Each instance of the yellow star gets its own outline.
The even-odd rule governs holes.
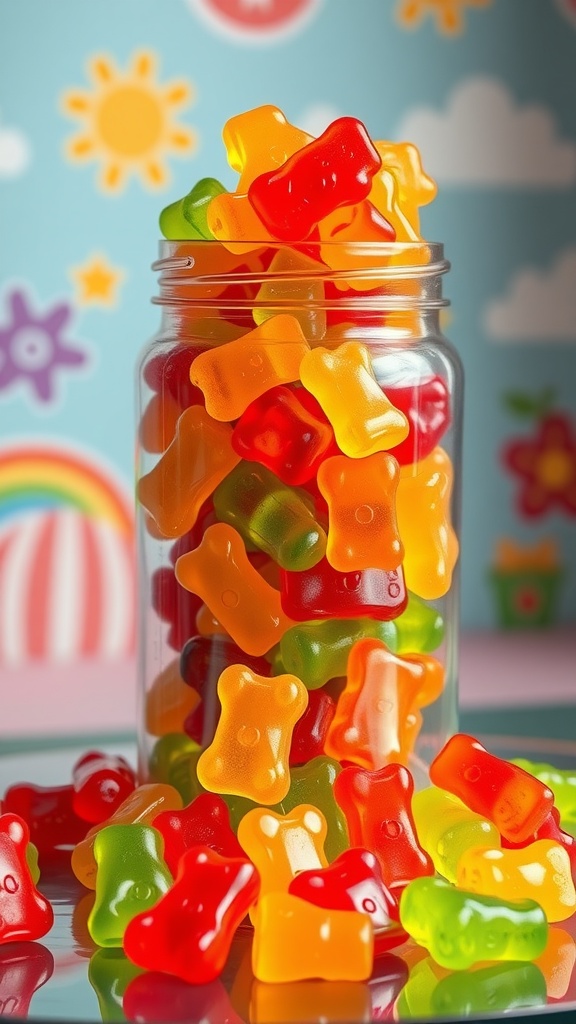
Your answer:
[[[123,270],[113,266],[109,263],[106,257],[100,254],[94,254],[87,259],[85,263],[71,268],[70,275],[76,286],[76,302],[80,305],[99,305],[111,307],[117,305],[118,295],[118,288],[125,276]]]

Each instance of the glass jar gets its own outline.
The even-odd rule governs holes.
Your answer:
[[[293,772],[318,756],[374,770],[391,763],[405,763],[422,785],[428,764],[457,726],[458,547],[463,379],[459,357],[441,332],[442,276],[449,268],[439,243],[311,243],[270,248],[236,244],[234,254],[217,242],[161,242],[159,259],[161,327],[139,362],[138,469],[140,768],[142,780],[169,781],[188,803],[205,786],[223,794],[238,821],[237,796],[254,798],[252,775],[261,752],[280,788],[263,788],[256,802],[275,807]],[[287,674],[301,681],[285,687],[284,727],[267,718],[256,680]],[[221,712],[220,695],[225,703],[224,746],[197,769],[202,750],[211,747]],[[235,696],[248,679],[248,704],[234,706]],[[257,716],[247,724],[246,707]]]

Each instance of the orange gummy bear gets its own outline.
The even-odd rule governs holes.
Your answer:
[[[348,660],[346,686],[339,697],[334,718],[329,728],[324,748],[328,756],[347,761],[369,770],[377,770],[391,763],[408,764],[421,723],[420,708],[429,705],[440,696],[444,683],[444,667],[436,658],[426,654],[411,654],[395,655],[379,639],[363,638],[353,645]]]
[[[236,254],[243,254],[260,248],[264,245],[274,242],[274,238],[263,224],[245,193],[228,193],[224,192],[212,199],[207,208],[207,223],[212,235],[222,243],[229,252]]]
[[[181,405],[165,390],[159,393],[153,394],[142,414],[139,427],[139,439],[143,449],[150,453],[163,453],[174,438],[177,422],[182,410]]]
[[[373,143],[382,160],[382,169],[373,178],[369,198],[385,217],[391,221],[396,229],[398,242],[420,239],[419,208],[433,201],[437,193],[436,182],[423,171],[419,149],[413,143],[396,143],[381,140]],[[385,173],[393,177],[395,184],[395,195],[391,196],[390,181],[382,179]]]
[[[267,677],[258,675],[244,665],[230,665],[221,673],[218,683],[218,694],[222,707],[213,741],[200,756],[197,767],[198,779],[203,787],[213,792],[243,796],[262,804],[272,805],[282,800],[286,795],[290,786],[289,755],[293,728],[307,707],[308,693],[304,685],[296,676],[289,674]]]
[[[311,978],[339,981],[362,981],[370,976],[373,965],[374,932],[370,916],[356,911],[323,909],[289,893],[271,892],[260,898],[256,909],[252,962],[254,976],[261,982],[291,982]]]
[[[232,432],[230,425],[216,422],[201,405],[192,405],[182,413],[177,423],[175,437],[154,468],[138,481],[138,499],[153,518],[163,536],[173,538],[181,536],[192,528],[203,503],[240,460],[230,443]]]
[[[200,695],[195,689],[184,682],[180,673],[179,658],[175,658],[156,676],[145,698],[145,719],[147,732],[158,737],[171,733],[181,733],[184,721],[200,702]]]
[[[306,353],[300,367],[300,377],[303,384],[316,398],[332,425],[338,447],[351,458],[359,458],[392,448],[407,437],[410,428],[406,416],[389,401],[374,375],[368,350],[365,345],[349,341],[332,350],[319,347]]]
[[[90,829],[83,840],[74,848],[71,857],[72,870],[77,879],[87,888],[95,890],[96,882],[97,865],[94,853],[94,843],[96,835],[108,825],[135,824],[150,825],[154,817],[162,811],[179,810],[183,807],[183,799],[173,786],[163,783],[148,783],[138,787],[129,795],[109,818]]]
[[[232,117],[225,123],[222,134],[229,165],[240,174],[236,192],[247,192],[249,184],[260,174],[280,167],[291,156],[313,140],[313,136],[289,123],[281,110],[274,105],[266,104],[252,109]]]
[[[291,882],[298,872],[326,867],[328,863],[324,850],[327,828],[326,818],[317,808],[309,804],[300,804],[284,816],[262,807],[258,807],[248,812],[240,821],[237,834],[238,840],[247,855],[257,869],[261,880],[260,897],[269,892],[278,891],[287,892]]]
[[[272,387],[298,380],[302,359],[310,350],[297,318],[288,314],[280,314],[266,320],[263,324],[236,340],[203,352],[193,361],[190,371],[190,380],[204,392],[207,412],[216,420],[229,421],[237,419],[250,403]]]
[[[318,486],[329,507],[329,524],[326,557],[332,567],[343,573],[378,567],[388,572],[397,569],[403,558],[403,545],[396,525],[395,498],[399,475],[399,467],[395,458],[387,452],[378,452],[363,459],[351,459],[344,456],[333,456],[321,464],[317,475]]]
[[[183,587],[199,595],[223,629],[245,653],[258,656],[266,653],[279,641],[284,633],[293,623],[281,610],[280,593],[268,584],[249,561],[242,538],[233,527],[225,523],[216,523],[206,528],[200,545],[177,560],[175,568],[176,578]]]
[[[407,588],[426,600],[433,600],[442,597],[450,588],[453,569],[459,553],[458,541],[450,520],[450,502],[453,479],[453,467],[448,454],[440,447],[436,447],[427,457],[419,462],[401,467],[396,499],[396,508],[399,532],[405,547],[405,553],[403,565]]]

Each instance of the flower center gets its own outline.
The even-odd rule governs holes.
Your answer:
[[[558,449],[550,449],[538,457],[536,464],[536,475],[539,482],[549,490],[564,490],[576,474],[576,457],[566,450]]]

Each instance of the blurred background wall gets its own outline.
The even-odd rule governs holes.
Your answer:
[[[275,103],[296,124],[317,135],[336,115],[353,114],[364,120],[373,137],[417,142],[427,171],[439,181],[439,197],[422,212],[425,237],[444,241],[453,268],[445,287],[453,302],[444,327],[463,357],[466,374],[462,619],[464,630],[507,630],[529,625],[576,624],[576,3],[572,0],[121,0],[0,0],[0,681],[9,698],[0,733],[131,724],[134,715],[133,488],[133,369],[139,349],[157,327],[157,313],[151,305],[159,210],[209,174],[233,189],[236,177],[227,165],[220,130],[229,116],[261,103]]]

